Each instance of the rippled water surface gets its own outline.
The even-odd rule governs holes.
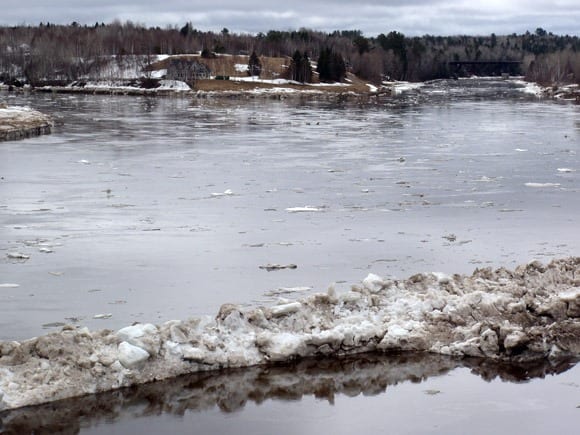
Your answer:
[[[164,98],[57,95],[0,95],[10,104],[27,104],[54,116],[58,123],[51,135],[0,145],[0,339],[22,339],[41,334],[68,323],[114,329],[136,321],[157,322],[215,313],[222,303],[259,304],[324,289],[333,281],[341,291],[371,273],[402,278],[421,271],[469,273],[476,267],[515,267],[518,263],[580,254],[580,107],[536,100],[512,82],[476,81],[434,82],[389,100],[370,103],[287,100],[199,100]],[[317,408],[316,418],[334,420],[336,416],[370,407],[367,431],[387,428],[375,419],[383,404],[360,396],[355,401],[345,397],[334,407]],[[272,412],[270,431],[277,432],[277,421],[297,406],[303,410],[317,402],[312,398],[297,403],[268,405]],[[471,381],[468,372],[457,370],[442,380],[444,387]],[[210,422],[213,411],[200,414],[214,428],[233,422],[231,415]],[[259,267],[270,263],[295,264],[297,268],[269,272]],[[250,424],[260,404],[244,409],[246,423]],[[405,398],[405,387],[399,387],[390,406]],[[146,426],[171,424],[167,415]],[[448,434],[449,427],[432,426]],[[484,406],[495,408],[490,399]]]

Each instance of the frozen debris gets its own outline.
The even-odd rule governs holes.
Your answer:
[[[42,253],[51,253],[55,252],[50,248],[46,247],[41,247],[40,249],[39,247],[39,252]]]
[[[377,293],[386,288],[391,282],[387,280],[387,281],[375,274],[369,273],[367,277],[362,281],[362,283],[365,289],[372,293]]]
[[[233,195],[233,191],[230,189],[226,189],[224,192],[212,193],[211,194],[212,197],[216,197],[229,196]]]
[[[11,283],[0,283],[0,288],[17,288],[21,286],[19,284]]]
[[[537,261],[522,265],[513,270],[484,268],[476,270],[471,276],[436,273],[419,273],[405,280],[390,281],[372,273],[346,293],[339,293],[331,286],[327,292],[313,294],[294,301],[282,300],[276,305],[255,308],[224,304],[215,318],[208,317],[171,321],[161,325],[137,324],[115,332],[106,330],[92,332],[85,328],[63,327],[62,331],[20,342],[0,342],[0,411],[141,384],[195,372],[231,367],[244,367],[308,357],[353,355],[368,352],[425,352],[521,363],[539,359],[554,360],[567,357],[579,358],[580,351],[580,257],[571,257],[544,264]]]
[[[312,287],[304,286],[299,286],[297,287],[281,287],[275,290],[269,291],[264,293],[265,296],[277,296],[285,294],[301,293],[306,292],[312,290]]]
[[[560,183],[542,183],[532,182],[528,182],[524,184],[526,187],[537,188],[560,187]]]
[[[259,266],[259,268],[265,270],[270,271],[274,271],[286,269],[296,269],[298,265],[294,264],[288,264],[284,265],[278,264],[272,264],[268,264]]]
[[[312,212],[317,212],[321,211],[321,209],[317,207],[308,206],[304,206],[302,207],[294,207],[286,208],[285,211],[292,213]]]
[[[25,254],[18,252],[9,252],[11,253],[7,253],[6,255],[8,259],[19,260],[26,260],[30,259],[30,255]]]
[[[104,319],[108,319],[112,317],[113,316],[112,313],[105,313],[101,314],[97,314],[93,316],[93,319],[103,320]]]

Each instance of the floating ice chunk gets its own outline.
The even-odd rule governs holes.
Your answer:
[[[529,150],[527,149],[516,148],[515,151],[518,152],[526,152]]]
[[[212,193],[211,194],[212,197],[216,197],[229,196],[233,195],[233,191],[230,189],[226,189],[224,192]]]
[[[275,290],[272,290],[264,293],[265,296],[275,296],[284,294],[297,293],[305,292],[313,289],[311,288],[313,287],[303,286],[299,286],[295,287],[281,287]]]
[[[0,288],[17,288],[21,286],[19,284],[11,283],[0,283]]]
[[[85,159],[83,159],[76,162],[82,164],[86,165],[89,165],[91,162]]]
[[[104,313],[102,314],[97,314],[93,316],[93,319],[108,319],[112,317],[112,313]]]
[[[538,188],[553,187],[559,187],[560,185],[560,183],[541,183],[533,182],[524,183],[526,187]]]
[[[125,368],[130,369],[134,368],[145,362],[151,356],[148,352],[141,348],[124,341],[119,344],[118,349],[118,357],[119,361]]]
[[[557,171],[563,173],[568,173],[575,172],[575,170],[570,168],[557,168]]]
[[[304,206],[302,207],[294,207],[286,208],[285,210],[290,213],[310,212],[317,212],[321,211],[321,209],[317,207],[308,206]]]
[[[30,257],[30,255],[25,254],[18,252],[11,252],[6,254],[7,258],[11,259],[22,260],[28,260]]]

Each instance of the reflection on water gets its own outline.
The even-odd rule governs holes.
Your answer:
[[[310,396],[333,405],[338,396],[355,397],[360,395],[369,396],[389,394],[389,388],[406,382],[421,383],[431,378],[443,376],[459,368],[467,368],[473,373],[488,382],[498,378],[505,382],[518,383],[565,372],[574,366],[575,362],[569,360],[556,362],[542,361],[519,365],[510,365],[472,358],[460,359],[431,354],[399,354],[395,355],[366,354],[340,359],[316,359],[302,360],[293,364],[269,367],[254,367],[216,372],[197,373],[179,378],[101,394],[66,400],[45,405],[0,413],[0,433],[10,434],[45,433],[78,433],[84,428],[146,417],[168,414],[178,417],[191,412],[206,412],[217,407],[223,413],[231,413],[243,410],[249,403],[260,404],[270,401],[301,401]],[[427,394],[439,394],[428,389]]]
[[[506,382],[518,383],[565,372],[574,366],[575,361],[561,361],[557,362],[541,361],[520,365],[499,364],[492,361],[476,359],[458,359],[432,354],[399,354],[395,355],[366,354],[340,359],[318,359],[302,360],[293,364],[269,367],[254,367],[216,372],[197,373],[179,378],[96,395],[77,398],[39,406],[10,411],[0,414],[0,433],[10,434],[43,433],[77,433],[86,428],[104,423],[111,424],[118,421],[169,414],[180,417],[189,412],[205,412],[216,407],[223,413],[239,412],[249,403],[259,404],[269,401],[300,401],[309,396],[334,404],[336,396],[354,397],[359,395],[370,396],[388,394],[389,388],[405,382],[420,383],[430,378],[442,376],[458,368],[468,368],[472,373],[487,381],[498,378]],[[428,394],[438,394],[435,390]]]

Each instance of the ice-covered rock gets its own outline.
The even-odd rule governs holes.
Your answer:
[[[162,325],[138,324],[113,332],[106,330],[92,332],[85,328],[64,327],[62,331],[20,342],[0,342],[0,410],[9,409],[140,384],[199,371],[264,364],[313,356],[339,356],[372,351],[416,351],[521,362],[542,358],[579,357],[580,352],[580,257],[552,261],[548,266],[536,261],[508,270],[477,269],[471,276],[447,275],[440,273],[417,274],[405,280],[387,280],[370,273],[361,283],[340,294],[332,285],[327,292],[309,295],[298,300],[281,299],[276,305],[251,308],[225,303],[216,316],[166,322]]]

